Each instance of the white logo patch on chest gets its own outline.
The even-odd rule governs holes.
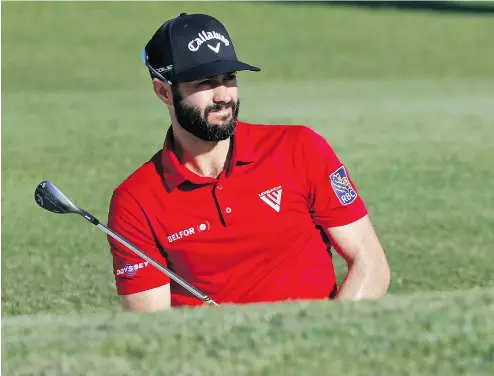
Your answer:
[[[192,226],[186,229],[177,232],[171,235],[167,236],[169,243],[182,239],[182,238],[194,235],[200,232],[206,231],[210,229],[210,224],[206,221],[196,226]]]
[[[280,212],[281,205],[282,191],[282,185],[275,187],[265,191],[259,194],[260,199],[264,201],[267,204],[273,209],[278,212]]]

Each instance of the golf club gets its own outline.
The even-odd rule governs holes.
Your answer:
[[[50,181],[42,181],[37,187],[35,191],[35,201],[39,206],[48,211],[59,214],[77,214],[83,217],[88,221],[118,241],[150,263],[188,291],[196,297],[209,304],[217,306],[219,305],[171,271],[141,251],[121,236],[117,234],[99,222],[99,220],[85,210],[81,209],[74,204]]]

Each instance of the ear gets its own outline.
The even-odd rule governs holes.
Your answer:
[[[164,82],[156,78],[153,78],[153,88],[158,98],[166,104],[170,106],[173,106],[171,87],[167,82]]]

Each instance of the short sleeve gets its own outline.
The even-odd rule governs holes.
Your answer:
[[[108,228],[120,235],[145,254],[166,267],[166,261],[154,239],[152,231],[143,210],[134,197],[125,191],[115,191],[110,202],[108,218]],[[113,270],[117,291],[120,296],[140,292],[168,284],[171,279],[140,256],[132,251],[109,235],[107,236],[113,260]]]
[[[324,228],[347,225],[367,215],[367,210],[362,200],[346,166],[341,161],[327,141],[320,135],[308,127],[303,127],[302,145],[303,149],[304,161],[306,168],[309,192],[308,198],[309,208],[315,224]]]

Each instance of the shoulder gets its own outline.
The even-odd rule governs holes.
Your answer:
[[[237,127],[241,130],[245,130],[254,135],[279,134],[292,135],[301,132],[311,131],[308,126],[301,124],[289,124],[267,123],[253,123],[242,121],[238,121]]]
[[[162,150],[159,150],[147,161],[132,172],[115,187],[113,193],[114,196],[132,196],[136,201],[147,196],[149,192],[153,187],[161,185],[161,176],[160,172],[161,166],[161,160]]]
[[[258,123],[238,122],[238,128],[243,136],[248,136],[253,145],[260,143],[264,145],[272,143],[286,146],[300,150],[306,149],[309,151],[314,148],[319,149],[326,149],[331,147],[327,139],[317,131],[305,124],[262,124]]]
[[[274,123],[270,124],[242,122],[239,121],[237,127],[244,134],[249,134],[250,137],[254,139],[264,139],[270,136],[277,138],[280,137],[287,141],[291,140],[308,141],[325,140],[319,133],[310,127],[304,124],[280,124]]]

